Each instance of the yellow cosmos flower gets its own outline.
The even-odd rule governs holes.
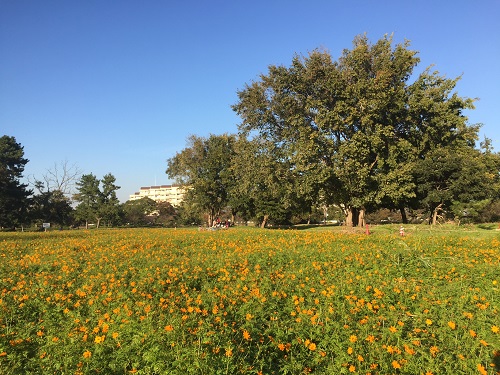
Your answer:
[[[98,344],[104,342],[105,337],[104,335],[102,336],[96,336],[94,340],[94,342]]]

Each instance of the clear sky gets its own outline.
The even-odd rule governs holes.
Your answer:
[[[0,135],[14,136],[23,147],[28,161],[24,176],[40,177],[55,164],[65,160],[100,178],[112,172],[121,188],[117,194],[122,202],[142,186],[172,183],[165,174],[166,160],[185,148],[188,135],[207,136],[211,134],[236,133],[239,119],[229,107],[237,101],[237,91],[266,71],[269,65],[289,65],[295,53],[304,55],[317,48],[327,49],[336,60],[345,48],[351,49],[354,36],[365,33],[373,43],[386,34],[393,34],[395,42],[409,40],[421,59],[417,74],[433,63],[436,70],[450,78],[463,75],[456,89],[460,96],[479,98],[475,110],[467,113],[470,123],[484,123],[480,135],[491,138],[496,151],[500,151],[500,0],[411,1],[261,0],[195,1],[191,0],[111,1],[94,0],[76,1],[0,0]]]

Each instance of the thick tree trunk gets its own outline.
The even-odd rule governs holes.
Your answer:
[[[402,219],[402,223],[404,224],[408,224],[408,221],[405,209],[406,208],[402,206],[399,208]]]
[[[358,213],[358,224],[357,222],[358,227],[362,228],[365,227],[365,209],[363,208],[361,208]]]
[[[437,223],[437,219],[439,211],[443,209],[442,208],[443,203],[441,203],[433,210],[432,215],[432,222],[431,220],[432,225],[435,225]]]
[[[262,227],[260,228],[265,228],[265,227],[267,223],[267,221],[269,217],[269,215],[264,215],[263,221],[262,222],[260,226]]]
[[[346,219],[345,223],[347,227],[353,227],[353,214],[351,209],[348,209],[346,213]]]
[[[359,213],[358,209],[351,207],[346,210],[346,226],[349,227],[356,227],[358,224],[359,217]]]

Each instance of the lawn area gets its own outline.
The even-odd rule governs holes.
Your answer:
[[[370,236],[363,230],[347,230],[341,227],[320,227],[289,230],[239,227],[216,231],[199,231],[195,229],[118,229],[59,231],[40,233],[0,233],[0,374],[404,374],[496,374],[500,372],[500,232],[497,224],[478,226],[443,226],[407,225],[403,237],[399,235],[399,225],[370,226]]]

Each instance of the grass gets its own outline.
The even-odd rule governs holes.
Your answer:
[[[437,227],[410,226],[405,227],[405,237],[399,236],[399,226],[370,226],[371,235],[338,227],[320,227],[301,230],[264,230],[256,228],[235,228],[214,232],[191,229],[134,229],[49,232],[45,233],[0,233],[0,374],[298,374],[303,373],[326,374],[494,374],[500,371],[500,323],[499,319],[500,235],[495,226]]]

